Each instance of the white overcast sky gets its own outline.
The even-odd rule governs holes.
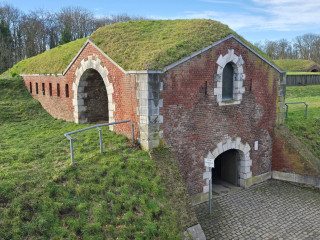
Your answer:
[[[120,0],[116,1],[112,0],[40,0],[11,0],[6,2],[26,12],[40,8],[54,12],[64,7],[71,6],[79,6],[88,9],[98,16],[126,13],[130,15],[159,19],[206,18],[217,20],[225,24],[253,43],[266,40],[277,40],[283,38],[291,40],[297,36],[307,33],[313,33],[320,34],[320,0],[175,0],[163,0],[159,1],[145,0]]]

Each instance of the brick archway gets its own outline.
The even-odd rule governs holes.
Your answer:
[[[75,81],[72,87],[73,93],[74,99],[73,97],[74,115],[74,121],[77,123],[85,123],[89,120],[85,116],[85,111],[88,109],[85,105],[85,100],[88,94],[84,92],[85,88],[88,84],[86,80],[86,76],[87,70],[93,69],[99,73],[105,85],[108,97],[108,122],[114,122],[114,117],[115,105],[113,101],[112,95],[114,91],[112,83],[109,82],[108,77],[108,71],[106,67],[102,66],[101,61],[97,55],[92,55],[94,56],[89,56],[87,60],[83,59],[81,62],[80,67],[77,68],[75,73],[76,77]],[[109,127],[112,129],[112,126]]]
[[[252,164],[252,160],[250,158],[250,149],[251,149],[248,143],[243,144],[241,141],[241,138],[237,137],[235,140],[231,138],[229,138],[225,140],[218,143],[217,146],[213,151],[209,151],[206,158],[215,159],[221,154],[229,150],[230,150],[234,149],[238,151],[240,156],[240,165],[238,168],[240,180],[239,185],[243,187],[247,187],[247,179],[250,179],[252,176],[251,168]],[[205,193],[209,192],[209,177],[210,179],[212,173],[209,170],[209,168],[205,167],[205,170],[203,174],[203,179],[205,180],[205,184],[203,188],[203,193]]]

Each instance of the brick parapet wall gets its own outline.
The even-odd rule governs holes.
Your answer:
[[[278,72],[234,39],[230,39],[173,68],[161,76],[160,80],[163,84],[163,91],[160,96],[163,100],[163,107],[159,113],[164,116],[161,128],[165,142],[170,145],[178,160],[180,168],[190,194],[201,193],[206,182],[203,180],[204,160],[208,152],[217,148],[217,144],[229,138],[235,139],[239,136],[244,144],[248,143],[251,147],[250,154],[252,161],[251,173],[255,176],[271,171],[273,129],[276,123],[277,112],[278,83],[280,76]],[[220,55],[227,55],[229,49],[233,49],[235,54],[242,57],[244,62],[243,68],[246,75],[243,85],[245,89],[241,104],[224,106],[219,106],[213,91],[217,83],[213,78],[218,69],[217,61]],[[259,141],[259,149],[254,152],[254,141]]]

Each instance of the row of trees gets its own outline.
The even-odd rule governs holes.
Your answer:
[[[94,14],[86,9],[78,7],[70,7],[64,8],[56,13],[52,13],[42,10],[37,10],[26,13],[8,4],[0,4],[0,74],[19,61],[23,59],[31,57],[62,44],[81,38],[89,36],[93,31],[102,26],[108,25],[117,22],[142,19],[142,17],[133,17],[126,14],[122,14],[97,18]]]
[[[293,41],[289,41],[285,39],[283,39],[276,41],[268,41],[262,42],[254,44],[264,51],[270,56],[274,59],[305,59],[312,60],[320,64],[320,35],[314,34],[306,34],[301,36],[296,37]]]

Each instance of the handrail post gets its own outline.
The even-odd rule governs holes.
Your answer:
[[[74,154],[73,141],[72,137],[66,134],[65,135],[70,141],[70,148],[71,160],[73,167],[75,167],[74,156]]]
[[[309,104],[305,103],[306,104],[305,117],[307,120],[307,117],[308,105]]]
[[[132,143],[134,143],[134,125],[130,120],[130,122],[132,129]]]
[[[71,137],[70,142],[71,156],[72,164],[74,168],[75,166],[74,155],[73,140]]]
[[[102,131],[100,127],[105,126],[113,125],[118,124],[126,123],[130,123],[132,127],[132,143],[134,143],[134,125],[131,120],[126,120],[124,121],[116,122],[101,124],[77,130],[70,132],[64,134],[70,141],[71,161],[72,160],[73,167],[75,167],[74,157],[73,140],[71,136],[69,135],[73,134],[91,129],[96,128],[99,132],[100,151],[102,154],[103,152],[103,144],[102,135]]]
[[[305,118],[307,119],[308,104],[305,102],[287,102],[285,103],[286,107],[286,118],[288,118],[288,112],[289,104],[301,104],[301,103],[305,104],[306,107],[305,112]]]
[[[103,153],[103,148],[102,135],[101,130],[98,126],[97,129],[99,132],[100,147],[100,153]]]

